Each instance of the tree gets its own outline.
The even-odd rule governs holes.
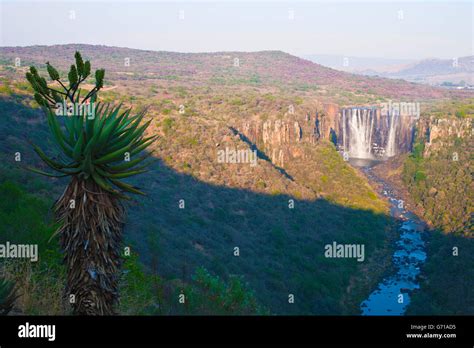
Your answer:
[[[146,172],[150,161],[145,161],[152,153],[139,155],[152,144],[156,137],[145,137],[144,133],[151,121],[141,124],[147,110],[131,117],[131,109],[122,110],[122,105],[115,106],[98,103],[96,106],[97,94],[103,86],[105,73],[103,69],[95,71],[95,86],[82,98],[80,85],[90,76],[91,66],[89,61],[84,62],[80,53],[75,52],[75,65],[71,66],[68,76],[69,83],[68,88],[60,79],[60,73],[47,62],[47,70],[53,83],[49,85],[33,66],[25,76],[33,87],[35,100],[42,106],[46,114],[49,126],[60,151],[60,157],[56,158],[49,157],[38,146],[31,144],[39,156],[55,173],[48,173],[31,167],[27,169],[43,175],[59,177],[70,176],[71,180],[54,206],[55,217],[60,226],[55,234],[59,234],[61,247],[67,269],[66,296],[73,308],[74,314],[85,315],[111,315],[115,313],[114,307],[118,300],[118,282],[121,263],[122,232],[124,211],[122,200],[131,198],[126,193],[145,194],[137,188],[120,180]],[[66,117],[57,117],[57,111],[52,110],[62,103],[71,111]],[[58,85],[62,90],[54,89]],[[57,119],[63,119],[63,124]]]

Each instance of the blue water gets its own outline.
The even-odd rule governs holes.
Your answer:
[[[392,258],[392,262],[396,271],[382,280],[377,287],[360,306],[363,315],[404,315],[407,308],[410,303],[410,292],[419,288],[417,277],[420,273],[420,268],[426,260],[425,243],[422,237],[425,228],[425,224],[415,215],[404,208],[399,206],[400,201],[394,194],[389,185],[374,176],[369,168],[365,168],[364,171],[367,176],[381,184],[383,188],[383,195],[389,199],[391,206],[391,215],[402,222],[399,231],[399,238],[396,244],[396,250]]]

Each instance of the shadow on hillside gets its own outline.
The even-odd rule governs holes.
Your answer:
[[[252,151],[256,151],[257,155],[257,157],[268,162],[269,164],[283,175],[288,179],[292,181],[294,181],[293,177],[284,169],[278,166],[276,166],[266,154],[258,148],[256,144],[252,142],[249,138],[235,128],[230,126],[229,128],[232,132],[234,135],[238,135],[240,139],[248,145]]]
[[[268,306],[273,313],[324,314],[340,314],[348,311],[340,304],[351,275],[357,275],[363,262],[359,263],[355,259],[329,258],[324,257],[325,245],[334,243],[365,244],[365,263],[376,249],[385,245],[387,228],[391,225],[391,217],[366,211],[352,209],[334,204],[322,199],[311,201],[298,200],[287,195],[269,195],[242,189],[218,186],[200,181],[192,176],[177,172],[158,159],[153,165],[150,172],[130,182],[146,190],[148,196],[139,198],[129,206],[126,227],[126,234],[140,254],[144,263],[167,278],[189,279],[196,267],[202,266],[224,278],[231,274],[243,276],[262,303]],[[295,294],[299,299],[298,303],[288,305],[288,293]],[[289,209],[290,199],[294,199],[294,209]],[[234,255],[235,247],[239,248],[239,256]],[[180,202],[184,204],[184,208],[180,208]]]

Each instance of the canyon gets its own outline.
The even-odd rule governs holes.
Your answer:
[[[425,154],[429,154],[432,149],[439,148],[453,136],[461,138],[465,138],[472,135],[473,119],[440,118],[401,113],[397,114],[383,113],[381,106],[357,106],[340,108],[333,104],[325,105],[314,113],[308,112],[303,116],[288,115],[283,119],[260,121],[245,121],[235,127],[269,156],[276,165],[283,166],[292,160],[303,156],[301,149],[301,144],[316,144],[323,139],[332,141],[341,154],[345,155],[345,159],[352,158],[359,159],[382,160],[406,153],[411,152],[416,134],[425,134],[427,142]]]

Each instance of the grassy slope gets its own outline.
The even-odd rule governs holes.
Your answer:
[[[472,164],[472,158],[473,138],[461,139],[443,139],[447,142],[440,150],[433,153],[426,159],[416,155],[408,157],[404,164],[403,179],[412,197],[423,209],[423,216],[431,225],[441,229],[446,233],[464,234],[466,236],[474,237],[472,222],[470,218],[474,211],[473,183],[471,174],[473,169]],[[456,160],[453,160],[453,154],[456,154]],[[421,151],[422,144],[417,145]]]
[[[56,227],[51,223],[50,210],[51,201],[35,193],[28,193],[26,189],[13,181],[8,180],[0,184],[0,224],[2,228],[0,243],[38,244],[39,260],[33,263],[28,260],[10,259],[0,261],[0,278],[15,282],[18,296],[12,314],[41,315],[63,315],[69,313],[69,307],[63,299],[63,294],[66,275],[65,270],[61,265],[61,255],[59,251],[57,238],[50,239]],[[119,314],[201,314],[205,313],[216,314],[264,314],[269,312],[258,304],[253,293],[239,277],[231,277],[227,283],[212,275],[203,268],[197,269],[190,282],[177,284],[157,276],[144,273],[143,266],[139,263],[136,253],[129,256],[124,256],[124,266],[120,284],[121,290]],[[178,305],[176,299],[180,293],[186,294],[186,305]],[[10,170],[2,167],[2,175]],[[45,183],[47,189],[52,189],[52,185]],[[0,297],[0,303],[4,299]]]

